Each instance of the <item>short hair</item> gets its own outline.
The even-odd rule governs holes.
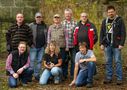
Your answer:
[[[115,7],[111,5],[107,6],[107,11],[111,9],[113,9],[115,12]]]
[[[67,11],[71,13],[72,15],[72,10],[70,8],[66,8],[64,11],[64,13]]]
[[[23,45],[27,46],[27,43],[24,41],[20,41],[18,45],[19,46],[21,44],[25,44]]]
[[[85,42],[80,42],[79,44],[79,48],[80,46],[84,46],[88,49],[87,43]]]
[[[82,14],[85,14],[87,16],[89,15],[85,12],[83,12],[79,15],[82,16]]]
[[[19,12],[15,15],[18,16],[16,15],[20,14],[24,16],[24,14],[20,12]]]

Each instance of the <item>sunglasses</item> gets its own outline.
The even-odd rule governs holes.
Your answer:
[[[61,18],[57,16],[55,17],[53,18]]]
[[[43,18],[41,16],[37,16],[36,18]]]

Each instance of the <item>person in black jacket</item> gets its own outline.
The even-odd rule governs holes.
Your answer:
[[[18,50],[12,51],[8,56],[6,63],[6,67],[7,75],[9,76],[8,79],[8,85],[12,88],[17,87],[18,83],[18,80],[21,80],[22,84],[22,85],[26,86],[28,81],[32,79],[32,75],[33,71],[30,69],[29,68],[30,60],[29,55],[26,49],[26,42],[23,42],[21,41],[18,46]]]
[[[121,50],[123,47],[125,42],[126,34],[125,25],[123,20],[120,16],[116,15],[115,7],[113,6],[108,6],[107,9],[107,13],[108,17],[102,21],[102,24],[100,34],[100,45],[101,49],[105,51],[106,61],[106,77],[104,81],[104,85],[105,84],[111,83],[113,74],[113,66],[112,68],[113,61],[113,57],[114,57],[116,69],[117,83],[117,85],[121,85],[122,83],[123,78],[122,73],[122,69],[121,54]]]
[[[40,76],[40,72],[42,64],[42,57],[44,53],[44,47],[46,46],[47,32],[47,25],[44,23],[42,15],[40,12],[37,12],[35,15],[35,22],[29,24],[30,27],[32,31],[33,35],[33,43],[30,49],[30,59],[31,63],[30,61],[30,66],[34,71],[34,76],[36,80],[39,80]]]
[[[24,17],[22,13],[18,13],[16,16],[16,23],[15,23],[11,26],[10,27],[7,32],[6,34],[7,46],[7,50],[10,54],[11,51],[18,50],[18,48],[17,48],[20,41],[24,41],[27,42],[28,45],[31,46],[33,42],[32,41],[33,39],[32,32],[29,27],[29,26],[24,23]]]

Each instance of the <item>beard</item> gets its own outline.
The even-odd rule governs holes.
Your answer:
[[[115,15],[110,15],[109,17],[110,19],[114,19],[115,17]]]

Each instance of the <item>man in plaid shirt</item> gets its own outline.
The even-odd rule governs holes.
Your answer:
[[[64,12],[65,20],[62,21],[62,25],[64,26],[66,34],[65,33],[66,45],[66,50],[69,57],[70,54],[71,59],[70,57],[71,62],[71,66],[70,73],[71,78],[73,78],[74,68],[74,63],[76,51],[75,51],[73,43],[73,35],[74,29],[77,23],[75,23],[77,22],[72,19],[72,10],[68,8],[67,9],[66,8]],[[68,57],[66,61],[63,61],[63,75],[66,79],[67,78],[68,72]]]

